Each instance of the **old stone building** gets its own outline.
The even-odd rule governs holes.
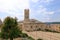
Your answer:
[[[47,29],[54,31],[56,31],[60,32],[60,24],[49,24],[47,27]]]
[[[60,24],[49,24],[49,25],[45,23],[39,21],[35,19],[29,19],[29,9],[25,9],[24,12],[24,20],[19,22],[19,26],[22,30],[29,31],[42,30],[48,29],[51,30],[59,31],[60,30],[59,27],[60,29]]]

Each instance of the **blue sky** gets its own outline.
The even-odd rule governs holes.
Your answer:
[[[13,17],[17,17],[19,21],[20,20],[23,20],[24,18],[24,9],[29,9],[30,11],[30,18],[32,19],[36,19],[43,22],[60,22],[60,0],[0,0],[0,19],[4,20],[5,17],[9,16]]]

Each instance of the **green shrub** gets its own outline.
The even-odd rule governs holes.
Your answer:
[[[47,29],[45,29],[45,31],[52,32],[51,30]]]
[[[39,38],[39,39],[36,40],[43,40]]]
[[[25,38],[29,36],[25,33],[23,33],[22,32],[21,37]]]
[[[1,31],[0,33],[0,39],[1,37]]]
[[[41,28],[38,28],[37,31],[41,31]]]
[[[46,32],[51,32],[56,33],[60,33],[60,32],[56,31],[48,30],[50,29],[45,29]]]
[[[28,37],[28,39],[32,40],[36,40],[32,38],[33,37]]]

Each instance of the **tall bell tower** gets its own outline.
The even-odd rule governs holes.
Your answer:
[[[29,9],[24,9],[24,21],[29,21]]]

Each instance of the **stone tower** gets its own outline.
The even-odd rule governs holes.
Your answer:
[[[29,9],[25,9],[24,12],[24,21],[29,21]]]

